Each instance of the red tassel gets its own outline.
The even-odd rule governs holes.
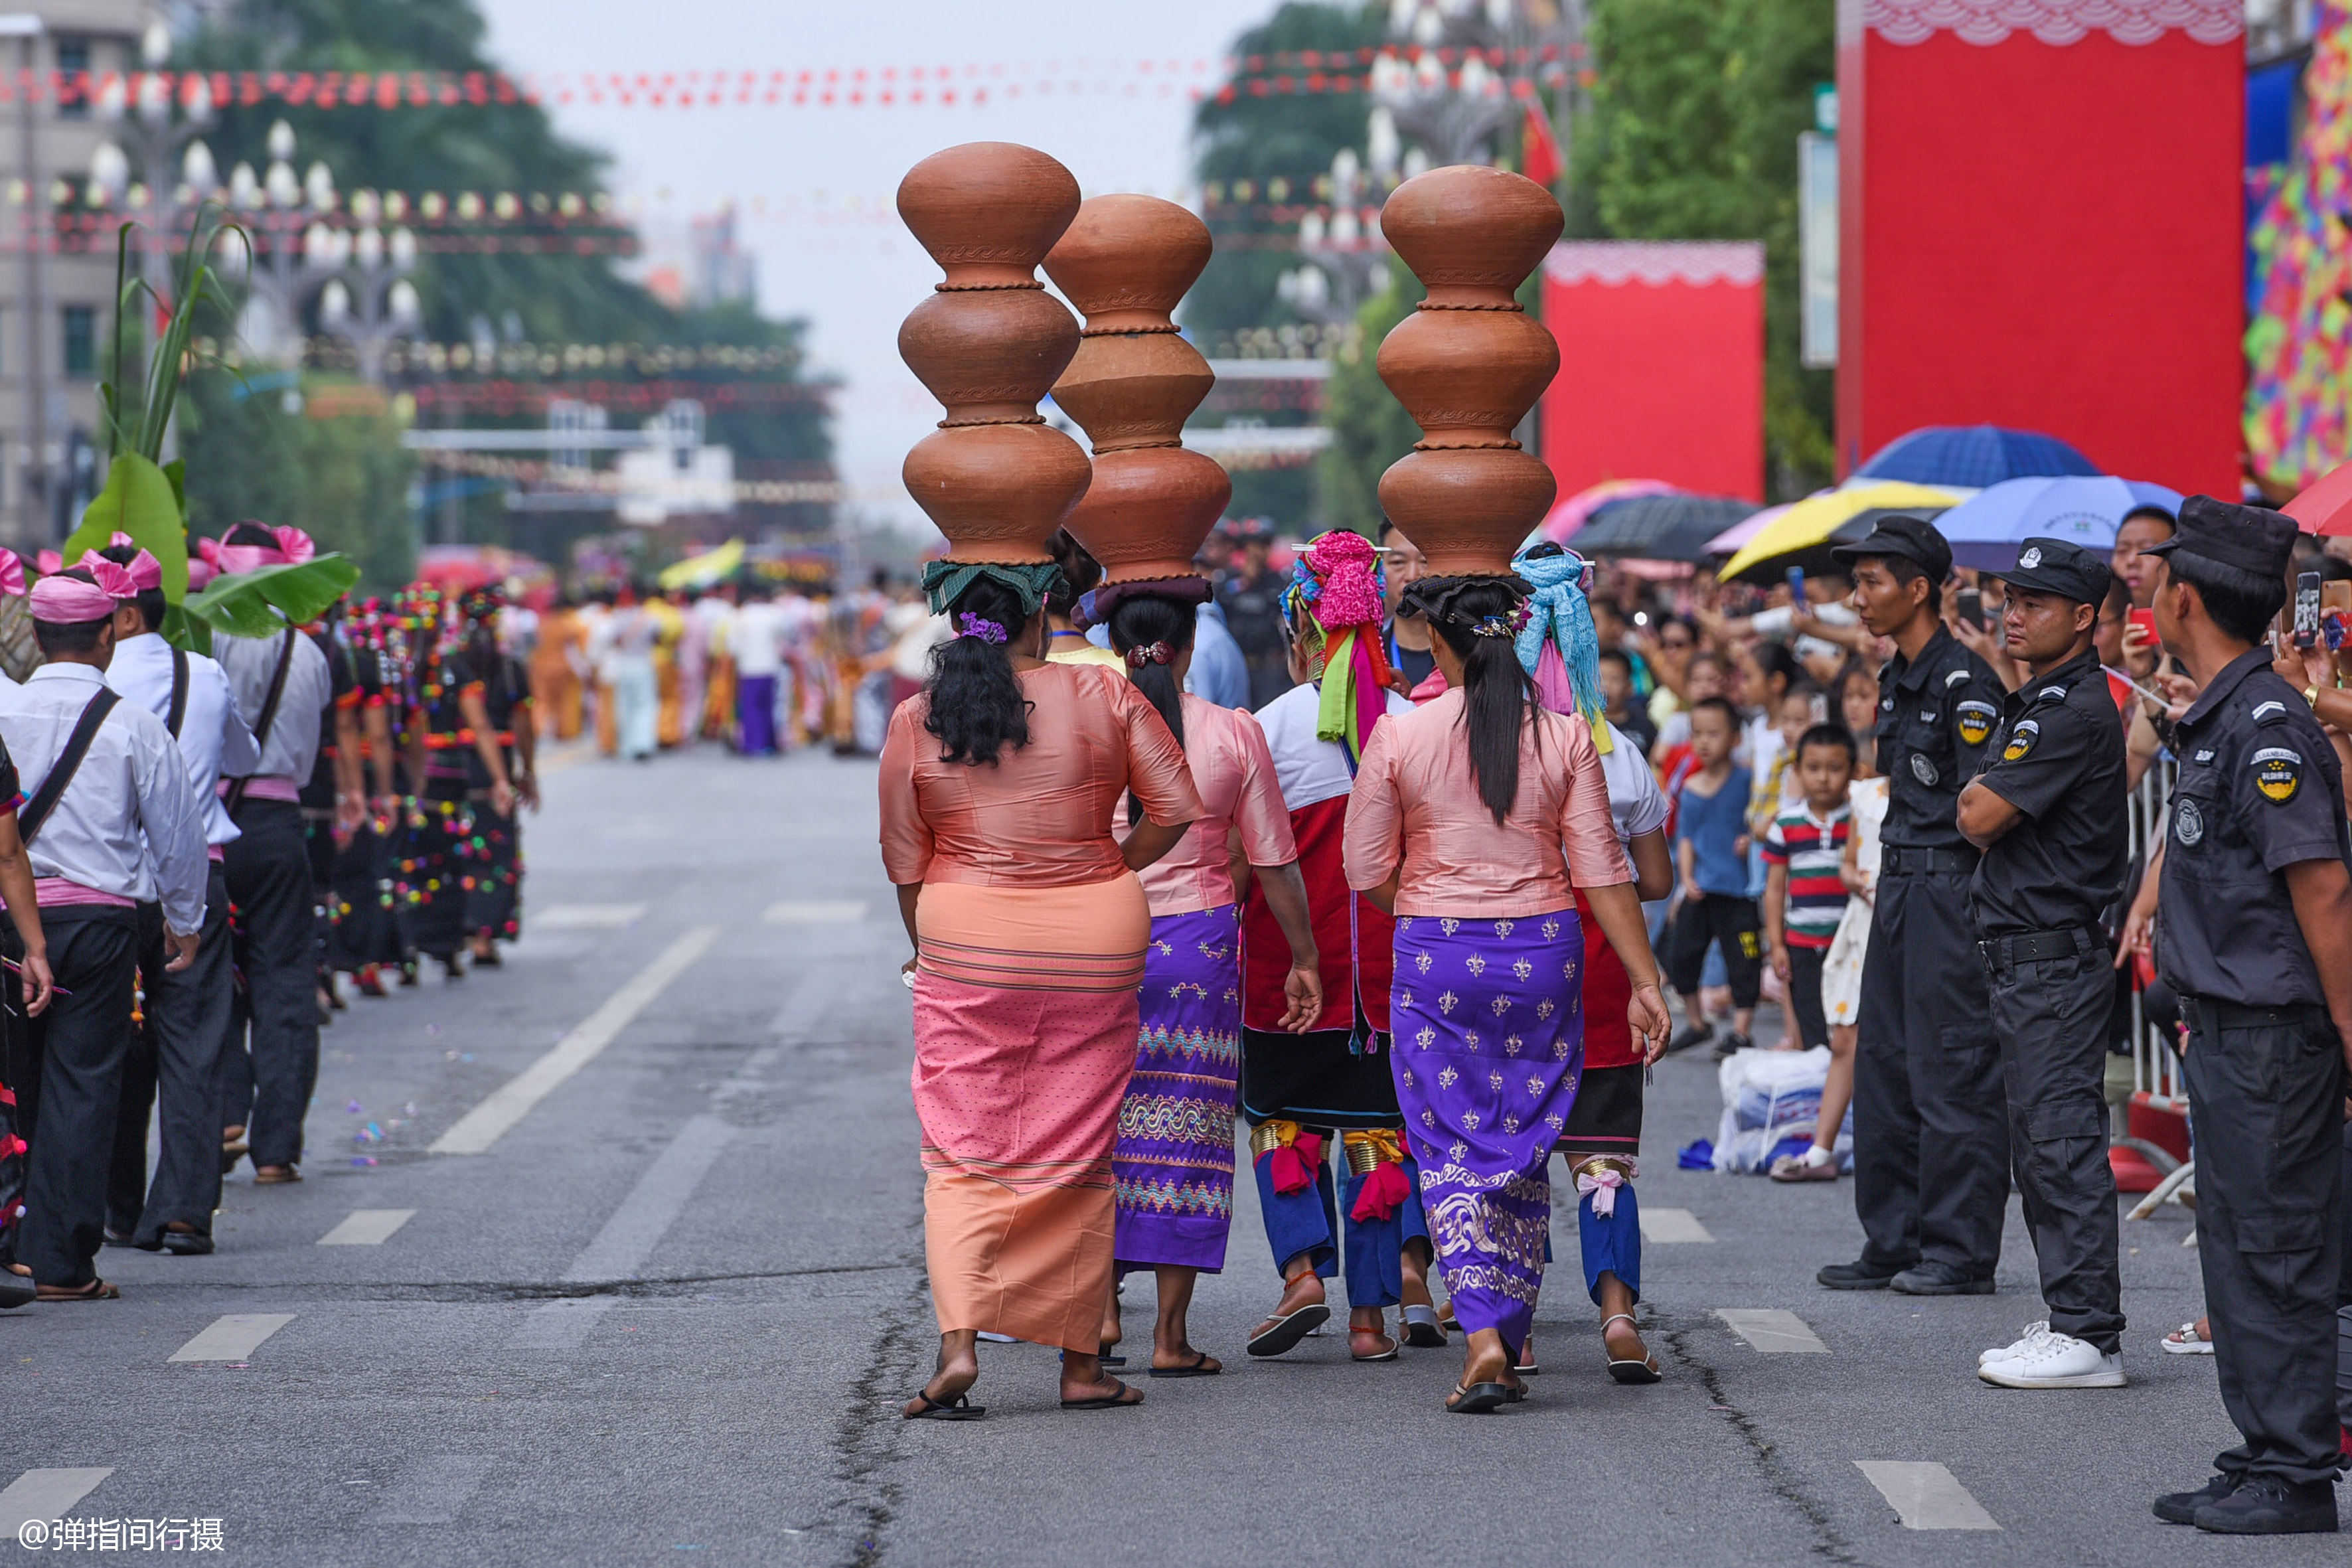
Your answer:
[[[1401,1165],[1382,1163],[1367,1174],[1350,1212],[1350,1217],[1357,1222],[1383,1221],[1392,1218],[1411,1190]]]
[[[1276,1194],[1290,1195],[1315,1186],[1322,1157],[1322,1139],[1318,1133],[1299,1132],[1293,1144],[1281,1146],[1270,1152],[1272,1182]]]

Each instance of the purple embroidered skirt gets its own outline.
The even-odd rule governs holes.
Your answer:
[[[1436,1258],[1444,1272],[1456,1318],[1465,1331],[1496,1327],[1515,1349],[1528,1337],[1541,1281],[1551,1207],[1546,1165],[1575,1098],[1582,1061],[1581,934],[1576,912],[1571,910],[1510,919],[1402,917],[1396,929],[1392,1067]]]
[[[1153,917],[1139,999],[1139,1027],[1135,1068],[1119,1113],[1114,1167],[1117,1184],[1114,1254],[1120,1268],[1181,1264],[1213,1272],[1222,1268],[1232,1216],[1234,1155],[1234,1120],[1240,1053],[1238,906],[1231,905],[1197,912]]]

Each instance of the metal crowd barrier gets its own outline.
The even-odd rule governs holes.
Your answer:
[[[2133,1102],[2161,1113],[2187,1115],[2188,1097],[2176,1043],[2170,1031],[2146,1017],[2141,993],[2136,988],[2131,994],[2130,1022]],[[2154,872],[2147,864],[2149,849],[2162,843],[2168,823],[2168,799],[2177,776],[2177,763],[2167,754],[2153,762],[2127,799],[2131,862],[2146,876]],[[2129,1210],[2128,1218],[2146,1219],[2168,1200],[2194,1206],[2194,1161],[2179,1162],[2167,1150],[2126,1131],[2115,1143],[2138,1152],[2165,1173],[2161,1182]]]

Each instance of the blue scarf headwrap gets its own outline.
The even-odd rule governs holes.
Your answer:
[[[1541,685],[1539,668],[1547,641],[1556,649],[1565,669],[1575,708],[1590,724],[1596,748],[1604,753],[1612,749],[1601,694],[1598,660],[1599,637],[1587,595],[1588,563],[1571,551],[1533,558],[1523,553],[1513,561],[1513,570],[1533,586],[1528,621],[1516,638],[1515,649],[1524,669]]]

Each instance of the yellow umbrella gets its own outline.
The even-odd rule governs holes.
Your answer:
[[[1865,535],[1882,517],[1895,514],[1931,517],[1958,504],[1962,497],[1948,489],[1891,481],[1825,492],[1794,503],[1742,546],[1719,571],[1721,580],[1770,581],[1791,564],[1821,569],[1830,566],[1827,552],[1833,543],[1850,542]]]
[[[658,583],[666,590],[714,584],[734,574],[741,566],[746,547],[740,539],[733,539],[715,550],[675,563],[658,573]]]

